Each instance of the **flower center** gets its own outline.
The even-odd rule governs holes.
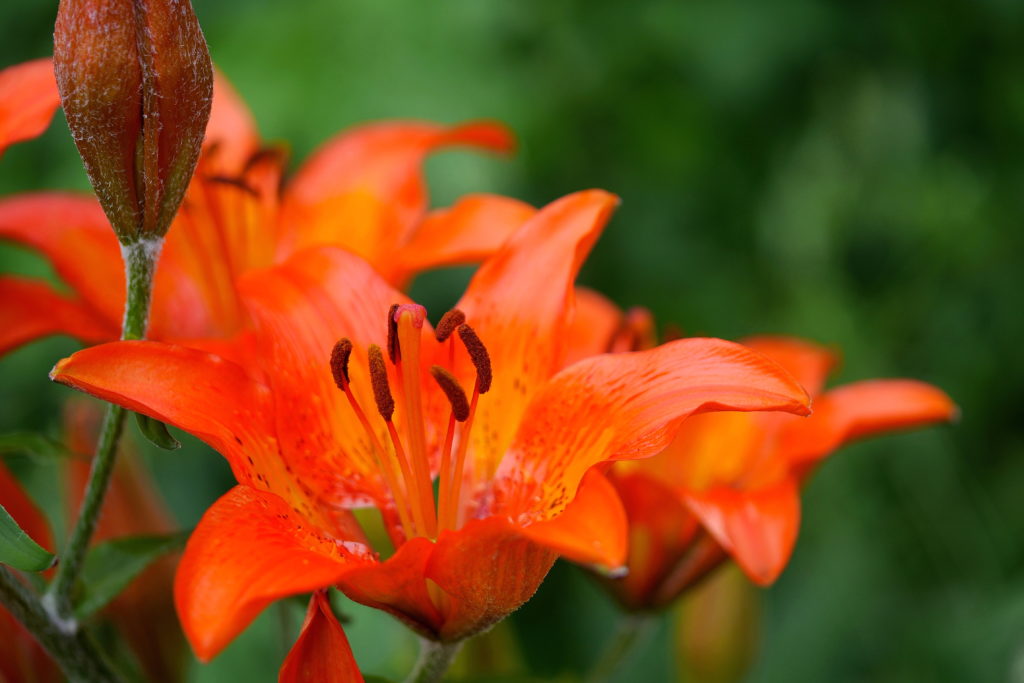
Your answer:
[[[434,498],[421,382],[421,333],[426,314],[423,306],[395,304],[388,311],[387,360],[380,346],[371,345],[368,350],[368,365],[375,406],[386,427],[389,443],[382,442],[374,426],[352,391],[348,369],[354,344],[346,337],[338,341],[331,354],[331,369],[336,384],[345,394],[372,444],[379,472],[390,492],[406,537],[421,536],[435,539],[441,530],[457,528],[461,523],[464,468],[478,397],[489,390],[492,378],[489,354],[472,327],[465,323],[465,315],[457,310],[447,312],[434,331],[437,342],[448,345],[448,368],[433,364],[430,374],[449,403],[450,412],[441,452],[437,499]],[[474,388],[470,398],[453,373],[457,336],[476,370]],[[392,363],[399,381],[404,434],[400,434],[394,421],[396,407],[387,365]]]

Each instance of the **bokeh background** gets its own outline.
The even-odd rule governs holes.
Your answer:
[[[759,332],[793,333],[841,347],[845,361],[837,380],[911,375],[943,386],[963,408],[958,426],[884,438],[847,448],[826,464],[806,489],[803,528],[793,561],[776,586],[761,593],[760,638],[749,681],[1024,681],[1024,353],[1024,231],[1024,4],[1008,0],[966,2],[754,0],[193,0],[215,60],[248,101],[266,138],[289,142],[295,162],[343,127],[377,118],[502,119],[518,133],[521,149],[509,160],[446,152],[428,164],[438,206],[467,191],[499,191],[540,205],[570,191],[596,186],[617,192],[624,202],[580,278],[625,306],[640,304],[689,333],[736,338]],[[617,624],[615,608],[581,572],[559,564],[534,600],[488,638],[495,671],[566,681],[593,661]],[[46,371],[75,344],[54,338],[0,359],[0,430],[59,431],[59,406],[70,392],[47,382]],[[187,528],[232,481],[219,457],[193,440],[181,451],[146,455],[175,516]],[[190,668],[191,681],[272,680],[302,609],[296,605],[267,613],[211,666]],[[0,192],[88,186],[60,115],[43,139],[11,148],[0,166]],[[417,643],[387,617],[344,603],[356,656],[366,670],[397,678],[410,666]],[[56,2],[9,0],[0,5],[0,66],[49,54]],[[619,681],[672,680],[676,670],[674,615],[669,615],[624,668]],[[436,312],[454,301],[469,272],[457,269],[420,278],[413,291]],[[60,525],[54,466],[10,459]],[[0,270],[41,274],[46,268],[26,252],[2,245]]]

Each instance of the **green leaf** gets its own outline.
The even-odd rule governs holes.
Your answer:
[[[142,414],[136,413],[136,417],[139,428],[144,437],[148,439],[150,442],[164,450],[175,450],[181,447],[181,443],[171,435],[163,422]]]
[[[154,560],[181,547],[189,535],[187,531],[166,535],[123,537],[99,544],[90,550],[85,560],[81,577],[82,591],[75,612],[77,618],[84,619],[98,611],[114,598]]]
[[[39,572],[52,567],[56,560],[55,555],[47,551],[36,543],[18,524],[10,515],[2,505],[0,505],[0,563],[28,572]]]
[[[23,453],[34,457],[51,458],[78,457],[68,449],[60,442],[55,439],[41,434],[29,432],[15,432],[6,434],[0,434],[0,453]]]

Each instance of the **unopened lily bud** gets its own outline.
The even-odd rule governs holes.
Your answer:
[[[680,679],[697,683],[738,683],[743,680],[756,654],[759,637],[760,597],[757,589],[735,565],[728,563],[690,592],[677,609],[676,639]]]
[[[56,77],[66,118],[92,184],[119,240],[125,245],[164,236],[177,210],[196,165],[210,111],[213,79],[212,67],[206,43],[189,0],[61,0],[55,28],[54,60]]]

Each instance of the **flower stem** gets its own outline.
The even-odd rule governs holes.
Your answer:
[[[78,631],[68,633],[53,622],[36,596],[6,568],[0,565],[0,602],[23,624],[29,629],[40,644],[59,665],[72,683],[114,682],[119,679],[108,666],[85,633]]]
[[[426,639],[421,639],[421,646],[419,658],[413,670],[406,679],[405,683],[439,683],[443,678],[461,647],[462,642],[450,643],[443,643]]]
[[[111,404],[106,414],[79,514],[64,551],[60,556],[56,576],[43,598],[43,606],[56,626],[71,634],[78,629],[73,615],[71,597],[86,552],[95,530],[114,467],[118,443],[123,429],[126,412],[123,407]],[[122,340],[138,340],[144,337],[148,320],[153,276],[162,244],[162,239],[145,240],[121,246],[125,264],[127,289],[122,331]]]
[[[657,621],[657,616],[649,614],[631,614],[623,616],[618,629],[611,642],[585,679],[587,683],[604,683],[611,680],[615,673],[637,646],[643,643]]]

